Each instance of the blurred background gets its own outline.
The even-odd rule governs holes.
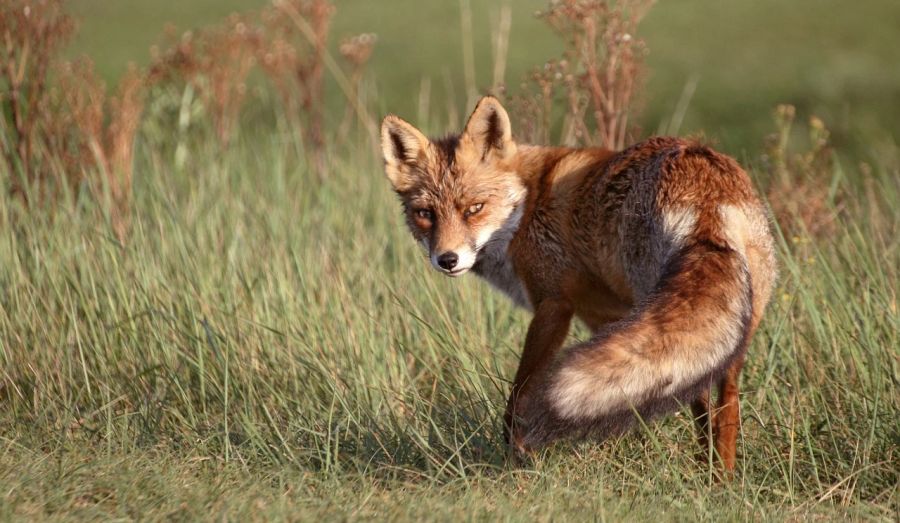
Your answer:
[[[644,135],[668,130],[685,134],[701,132],[734,155],[756,150],[772,127],[771,111],[779,103],[793,104],[801,115],[817,114],[829,126],[835,145],[859,150],[870,139],[897,138],[900,123],[900,2],[889,0],[844,1],[840,0],[694,0],[657,2],[641,22],[638,33],[646,42],[646,86],[637,101],[643,108],[637,121]],[[471,33],[461,24],[461,8],[468,2],[401,0],[336,0],[329,39],[333,49],[343,37],[369,32],[378,35],[369,68],[377,93],[374,110],[379,116],[390,111],[414,120],[423,82],[430,84],[431,103],[436,115],[431,132],[442,132],[448,126],[447,115],[435,109],[453,104],[465,114],[464,44],[473,48],[476,87],[483,92],[491,88],[493,72],[492,39],[499,28],[502,5],[510,6],[511,16],[505,84],[514,92],[531,69],[562,54],[562,40],[534,13],[547,7],[545,0],[471,1]],[[71,9],[80,21],[80,29],[68,51],[73,57],[84,52],[95,60],[97,69],[108,82],[115,82],[132,61],[144,66],[150,61],[150,47],[159,43],[165,24],[174,23],[180,31],[217,23],[232,13],[260,9],[268,3],[263,0],[208,0],[170,1],[72,0]],[[341,97],[332,84],[329,97],[332,105]],[[673,116],[682,120],[677,129],[669,126]]]

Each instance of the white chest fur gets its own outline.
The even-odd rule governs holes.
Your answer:
[[[490,237],[479,250],[477,261],[473,269],[479,276],[504,293],[517,305],[530,310],[531,306],[524,286],[514,270],[513,264],[508,254],[509,244],[517,231],[523,212],[521,204],[514,209],[501,228],[493,232]]]

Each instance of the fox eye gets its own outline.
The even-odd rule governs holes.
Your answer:
[[[414,211],[414,212],[417,217],[421,219],[429,221],[433,221],[434,215],[433,211],[429,209],[418,209]]]
[[[468,207],[464,213],[464,216],[468,218],[469,217],[474,215],[481,211],[484,205],[483,203],[477,203]]]

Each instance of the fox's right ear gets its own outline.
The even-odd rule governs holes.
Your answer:
[[[381,132],[382,150],[385,162],[385,171],[395,190],[401,191],[413,184],[411,177],[412,167],[423,158],[427,151],[429,141],[419,130],[399,117],[392,115],[388,115],[382,121]]]

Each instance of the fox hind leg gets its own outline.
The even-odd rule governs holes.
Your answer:
[[[718,407],[711,415],[716,451],[721,461],[725,478],[733,476],[736,463],[736,446],[741,424],[739,389],[739,380],[746,356],[742,352],[727,370],[718,387]],[[756,253],[748,258],[753,274],[770,276],[753,278],[753,314],[745,340],[746,345],[749,346],[762,318],[762,314],[770,297],[774,270],[772,266],[767,265],[766,258],[760,254]]]
[[[700,463],[709,463],[711,457],[715,460],[717,455],[727,478],[735,470],[737,436],[740,428],[739,377],[743,364],[743,357],[739,357],[728,369],[718,385],[718,405],[713,407],[709,389],[704,390],[702,394],[690,404],[696,428],[699,447],[697,458]],[[710,456],[710,442],[714,443],[715,453]]]
[[[691,403],[691,409],[696,426],[698,442],[700,449],[697,458],[701,463],[710,461],[708,458],[710,449],[709,444],[711,440],[711,429],[713,425],[711,421],[712,414],[710,410],[709,397],[710,390],[706,388],[700,396]]]
[[[722,463],[722,467],[727,478],[733,474],[735,467],[737,438],[740,428],[739,379],[744,362],[743,356],[739,356],[729,368],[719,384],[719,405],[713,419],[713,424],[715,431],[715,444],[717,453]]]

